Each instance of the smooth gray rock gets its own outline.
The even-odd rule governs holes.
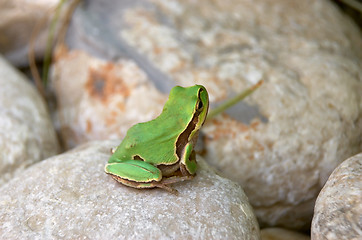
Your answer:
[[[362,152],[342,162],[335,170],[334,170],[319,195],[316,202],[312,224],[311,234],[313,240],[355,240],[362,239]]]
[[[239,185],[217,175],[200,157],[197,175],[193,180],[173,185],[179,192],[178,196],[159,189],[138,190],[119,184],[108,175],[104,173],[104,167],[110,155],[110,148],[116,146],[120,141],[91,142],[69,152],[50,158],[35,165],[23,172],[19,177],[15,178],[0,190],[0,239],[7,239],[123,239],[260,239],[258,224],[245,194]]]
[[[49,157],[58,153],[59,149],[57,138],[44,102],[34,87],[30,84],[28,79],[10,65],[0,55],[0,187],[18,172],[36,162]]]

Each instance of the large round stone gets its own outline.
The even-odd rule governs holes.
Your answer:
[[[239,185],[229,180],[219,176],[200,158],[196,177],[192,180],[172,185],[180,192],[177,196],[164,190],[156,189],[135,189],[121,185],[104,172],[104,167],[110,155],[110,148],[115,146],[119,141],[89,143],[67,153],[53,157],[33,166],[22,173],[19,177],[15,178],[0,190],[0,239],[34,239],[38,238],[47,239],[58,238],[73,239],[249,239],[260,239],[258,224],[245,194]]]

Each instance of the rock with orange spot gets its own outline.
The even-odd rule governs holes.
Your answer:
[[[124,60],[117,62],[109,62],[95,58],[82,51],[64,51],[63,48],[62,53],[58,53],[53,67],[52,78],[52,86],[55,92],[57,100],[56,120],[66,149],[90,140],[116,138],[122,138],[125,134],[129,127],[136,123],[150,120],[155,117],[161,112],[163,105],[167,97],[159,93],[147,80],[146,76],[143,72],[135,63],[130,60]]]

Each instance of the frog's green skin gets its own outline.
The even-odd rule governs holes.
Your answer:
[[[195,174],[197,166],[195,157],[195,153],[193,149],[197,141],[198,133],[206,118],[209,105],[208,94],[206,89],[200,85],[185,88],[177,86],[172,89],[161,114],[154,120],[148,122],[136,124],[129,129],[125,138],[116,149],[105,167],[105,171],[119,182],[125,185],[136,188],[152,188],[156,187],[163,188],[172,192],[177,192],[168,185],[173,183],[191,179]]]

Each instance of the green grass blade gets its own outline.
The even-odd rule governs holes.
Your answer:
[[[232,98],[226,101],[226,102],[212,110],[210,112],[207,117],[207,120],[209,120],[216,116],[217,115],[223,112],[227,109],[234,105],[245,98],[251,94],[264,83],[263,82],[261,79],[260,81],[251,87],[245,90],[239,94]]]

